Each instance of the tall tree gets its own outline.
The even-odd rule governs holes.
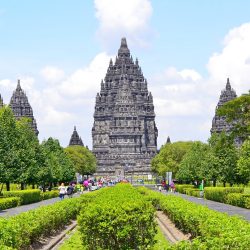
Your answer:
[[[178,172],[179,166],[180,163],[184,156],[190,149],[193,143],[194,142],[177,142],[173,143],[166,143],[160,150],[159,154],[158,154],[152,159],[151,164],[151,170],[161,176],[165,176],[166,172],[173,172],[173,176]]]
[[[217,110],[217,114],[221,116],[226,116],[227,121],[233,125],[232,129],[232,133],[234,137],[238,137],[243,139],[244,140],[250,137],[250,92],[247,94],[243,94],[243,95],[232,100],[226,103]]]
[[[240,149],[239,155],[239,159],[237,163],[237,171],[241,183],[246,184],[249,182],[250,182],[250,140],[246,140],[243,144]]]
[[[83,146],[79,146],[75,145],[77,146],[70,146],[64,149],[66,153],[72,161],[75,168],[75,171],[82,175],[88,175],[93,174],[96,170],[96,159],[95,157],[90,150]]]

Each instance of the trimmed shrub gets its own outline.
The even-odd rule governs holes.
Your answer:
[[[175,184],[176,190],[177,192],[185,194],[185,190],[184,189],[190,188],[194,188],[194,185],[190,184],[177,184],[176,186]]]
[[[96,198],[94,202],[84,208],[78,218],[78,222],[83,243],[86,249],[151,249],[155,242],[154,237],[156,233],[156,225],[154,217],[155,210],[150,202],[145,199],[135,188],[128,184],[121,184],[114,187],[100,190],[100,195]]]
[[[53,191],[41,192],[41,200],[45,200],[57,197],[59,196],[59,191],[57,190],[51,190]]]
[[[20,205],[20,198],[18,197],[10,197],[6,198],[0,198],[0,210],[4,210],[9,208],[18,207],[16,206]]]
[[[41,195],[41,191],[39,190],[37,190],[33,189],[35,190],[31,190],[13,191],[9,191],[3,192],[3,197],[20,197],[21,201],[20,201],[21,203],[20,204],[22,205],[34,203],[40,201]]]
[[[175,245],[170,249],[236,249],[248,249],[250,244],[250,223],[236,216],[230,216],[226,214],[211,210],[206,207],[187,201],[180,197],[169,195],[166,196],[160,193],[144,189],[143,192],[150,199],[156,203],[157,200],[160,207],[169,217],[175,224],[180,229],[184,232],[190,233],[193,239],[192,242],[182,242]]]
[[[245,208],[250,208],[250,194],[234,193],[229,193],[228,195],[227,193],[226,199],[226,203],[234,206],[237,206]]]
[[[51,205],[43,206],[39,208],[25,212],[7,219],[5,218],[0,218],[0,245],[11,247],[17,249],[29,249],[29,246],[41,237],[50,235],[56,230],[62,228],[72,220],[75,219],[81,208],[83,204],[87,204],[98,195],[94,193],[89,193],[77,198],[67,199],[55,203]],[[1,250],[6,248],[0,248]]]
[[[185,194],[192,196],[199,197],[200,197],[200,192],[202,192],[198,189],[194,188],[185,188],[184,190]]]
[[[206,199],[215,201],[219,202],[226,203],[226,198],[229,193],[243,193],[244,189],[243,187],[205,187],[204,190],[204,196]]]

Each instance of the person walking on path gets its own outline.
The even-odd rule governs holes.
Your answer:
[[[59,193],[59,197],[62,201],[64,198],[64,196],[66,192],[66,186],[65,188],[64,183],[61,183],[61,186],[58,187]]]
[[[72,198],[73,197],[74,189],[73,185],[71,183],[67,188],[67,194],[69,198]]]

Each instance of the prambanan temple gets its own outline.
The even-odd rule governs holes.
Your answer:
[[[157,141],[158,131],[155,122],[155,115],[152,95],[148,90],[147,81],[144,77],[137,58],[134,62],[127,45],[126,39],[122,38],[120,47],[114,63],[111,58],[105,78],[101,82],[101,86],[100,93],[97,93],[96,98],[94,117],[94,122],[92,130],[93,148],[93,152],[97,158],[98,163],[97,172],[98,175],[124,175],[124,172],[144,174],[150,173],[150,161],[157,151]]]
[[[76,126],[74,126],[74,130],[70,139],[69,146],[84,146],[84,145],[81,138],[78,133],[76,129]]]
[[[15,91],[14,91],[10,101],[9,107],[10,106],[13,112],[16,119],[19,119],[23,117],[30,118],[31,122],[31,126],[36,135],[38,136],[39,132],[37,128],[37,124],[35,118],[34,120],[33,112],[32,108],[25,93],[22,89],[20,84],[20,80],[18,80],[17,86]]]

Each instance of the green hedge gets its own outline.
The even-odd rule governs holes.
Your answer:
[[[21,201],[20,201],[21,203],[19,204],[23,205],[33,203],[40,201],[41,197],[41,191],[39,190],[37,190],[33,189],[35,190],[31,190],[13,191],[9,191],[3,192],[3,197],[20,197]]]
[[[192,196],[199,197],[200,197],[200,190],[195,188],[185,188],[184,190],[185,194]]]
[[[7,198],[0,198],[0,210],[4,210],[9,208],[16,207],[19,205],[20,205],[20,203],[21,199],[18,197],[9,197]]]
[[[190,188],[194,188],[194,185],[190,184],[177,184],[176,186],[176,190],[177,192],[185,194],[185,190],[184,189]]]
[[[0,218],[0,245],[11,247],[17,249],[29,249],[29,246],[41,237],[50,236],[54,231],[63,227],[67,224],[73,219],[75,219],[81,208],[84,204],[88,204],[93,198],[97,196],[96,192],[94,193],[85,194],[80,197],[59,201],[51,205],[43,206],[39,208],[22,213],[16,216],[11,217],[7,219],[5,218]]]
[[[179,229],[186,233],[190,233],[192,238],[192,242],[182,242],[175,245],[170,249],[236,249],[249,249],[250,241],[250,223],[236,216],[230,216],[226,214],[211,210],[206,207],[184,200],[183,198],[172,195],[168,195],[166,196],[160,193],[143,189],[138,189],[147,196],[154,204],[159,206],[169,217]]]
[[[41,198],[39,199],[44,200],[45,200],[57,197],[59,196],[59,191],[57,190],[53,190],[51,191],[41,192]]]
[[[219,202],[226,203],[226,200],[227,194],[232,193],[242,193],[244,192],[244,188],[242,187],[205,187],[204,190],[204,196],[206,199],[215,201]]]
[[[83,245],[88,249],[151,249],[155,242],[154,237],[157,231],[154,214],[155,210],[150,202],[149,202],[134,188],[129,184],[120,184],[113,187],[100,190],[100,195],[88,206],[83,209],[78,219],[79,231],[80,229]]]
[[[250,194],[234,193],[229,193],[228,195],[227,193],[226,199],[226,203],[234,206],[237,206],[250,209]]]

